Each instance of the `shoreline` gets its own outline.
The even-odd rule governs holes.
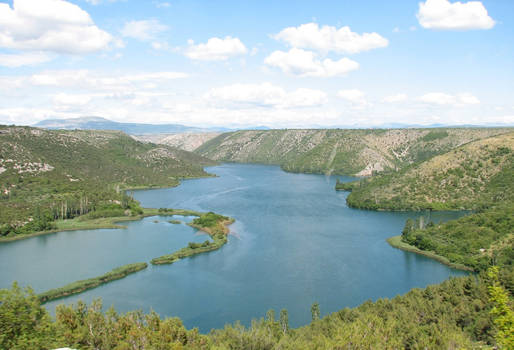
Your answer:
[[[117,267],[103,275],[73,282],[58,288],[54,288],[39,294],[38,297],[42,304],[47,302],[83,292],[122,278],[145,269],[149,266],[147,262],[133,263]],[[197,224],[187,223],[190,227],[207,233],[214,241],[207,244],[195,244],[184,247],[170,254],[155,258],[149,262],[153,265],[170,264],[181,259],[203,253],[219,249],[228,242],[227,237],[230,231],[228,226],[233,223],[235,219],[222,216],[223,220],[218,220],[215,227],[205,227]],[[172,209],[164,208],[160,209],[150,208],[144,208],[144,213],[140,215],[132,217],[120,217],[104,218],[101,224],[105,224],[104,227],[98,227],[96,221],[93,225],[90,221],[86,226],[90,229],[106,228],[105,225],[112,225],[108,228],[126,228],[126,226],[116,225],[113,223],[123,221],[136,221],[151,216],[194,216],[201,217],[207,214],[195,211],[183,209]],[[37,233],[23,238],[28,238],[37,235],[61,232],[57,230]],[[81,227],[67,230],[81,230],[86,228]]]
[[[132,263],[115,268],[108,272],[100,276],[94,277],[88,279],[76,281],[68,284],[62,287],[55,288],[39,294],[37,296],[41,303],[44,304],[48,302],[76,294],[79,294],[87,290],[93,289],[101,285],[117,280],[121,279],[129,275],[145,269],[148,267],[148,263]]]
[[[56,221],[57,228],[52,230],[36,232],[35,233],[18,235],[11,237],[0,237],[0,244],[31,238],[38,236],[70,231],[104,229],[123,229],[127,227],[118,223],[137,221],[149,216],[169,216],[173,215],[188,216],[200,216],[201,213],[194,211],[183,209],[170,209],[165,212],[159,212],[159,209],[155,208],[143,208],[143,214],[135,216],[123,216],[102,218],[90,219],[81,219],[81,216],[71,219]]]
[[[387,243],[394,248],[422,255],[437,261],[443,264],[452,268],[464,271],[473,272],[475,271],[467,266],[450,262],[446,257],[438,255],[430,251],[424,251],[416,247],[401,241],[401,235],[396,235],[398,236],[393,236],[386,239]]]
[[[218,250],[228,242],[228,238],[227,237],[230,231],[228,226],[235,222],[234,218],[230,218],[217,222],[217,227],[216,228],[205,227],[191,223],[186,224],[191,227],[206,233],[213,239],[213,242],[206,245],[200,244],[194,248],[190,246],[185,247],[166,255],[154,258],[149,262],[153,265],[158,265],[171,264],[182,259],[190,257],[207,252]],[[215,232],[216,229],[221,231]]]

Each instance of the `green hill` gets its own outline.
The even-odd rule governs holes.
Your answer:
[[[475,141],[423,162],[419,164],[410,166],[397,172],[382,175],[348,184],[338,184],[339,189],[353,190],[347,200],[349,205],[356,208],[398,210],[412,209],[416,210],[427,209],[441,210],[450,209],[475,209],[512,199],[514,184],[514,133],[511,133]]]
[[[469,142],[512,131],[506,128],[446,128],[439,129],[343,130],[338,129],[324,130],[320,129],[304,130],[260,130],[240,131],[222,134],[198,147],[194,152],[215,160],[246,163],[259,163],[280,165],[286,171],[297,172],[368,176],[379,172],[399,169],[414,163],[428,159],[435,155],[441,154]]]
[[[181,178],[207,176],[202,166],[214,164],[210,160],[195,154],[167,146],[138,142],[122,132],[115,131],[49,130],[27,127],[14,127],[0,126],[0,236],[9,231],[6,225],[13,227],[34,226],[35,217],[47,218],[42,221],[50,221],[57,218],[67,218],[95,211],[104,211],[104,214],[118,214],[129,208],[130,198],[124,198],[122,189],[142,187],[165,186],[176,186]]]

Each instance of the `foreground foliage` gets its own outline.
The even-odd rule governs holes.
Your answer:
[[[297,329],[289,329],[287,319],[287,311],[281,310],[279,320],[275,320],[275,313],[270,309],[265,319],[255,320],[248,329],[239,324],[229,325],[205,335],[201,334],[195,329],[187,330],[178,318],[161,319],[155,312],[146,315],[139,311],[119,314],[112,309],[102,313],[101,302],[97,301],[88,306],[81,302],[74,306],[58,306],[54,321],[30,289],[23,290],[15,284],[11,290],[0,290],[0,348],[17,350],[28,349],[49,349],[63,347],[82,349],[124,350],[133,349],[342,349],[473,349],[483,345],[495,345],[498,336],[498,344],[507,350],[513,336],[505,326],[505,321],[499,318],[505,315],[505,307],[512,307],[512,299],[505,291],[499,296],[492,288],[501,288],[500,279],[482,274],[478,277],[453,278],[440,284],[422,289],[414,289],[405,295],[366,303],[352,309],[347,308],[320,319],[316,317],[317,307],[313,305],[313,320],[311,324]]]

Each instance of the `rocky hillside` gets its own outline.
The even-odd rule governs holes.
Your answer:
[[[86,194],[91,198],[100,192],[116,192],[120,189],[149,186],[176,186],[181,178],[207,176],[202,167],[214,163],[199,155],[167,146],[138,142],[122,132],[114,131],[84,131],[47,130],[27,127],[12,127],[0,126],[0,224],[17,218],[22,219],[33,212],[35,207],[46,207],[66,196],[80,192]]]
[[[220,135],[220,132],[205,132],[201,133],[188,133],[166,134],[131,135],[134,139],[144,142],[150,142],[158,144],[162,144],[174,147],[188,151],[194,151],[203,144],[212,139]]]
[[[446,152],[469,142],[508,132],[513,129],[491,128],[447,128],[443,129],[402,129],[380,130],[342,130],[338,129],[328,130],[291,130],[241,131],[221,134],[197,148],[194,152],[215,160],[237,162],[250,162],[281,165],[284,170],[294,172],[318,173],[367,176],[387,170],[396,170]]]
[[[514,184],[514,132],[472,142],[430,159],[417,165],[411,166],[395,173],[378,176],[352,184],[339,187],[353,190],[348,198],[348,202],[351,206],[360,208],[397,210],[406,209],[475,209],[479,207],[486,206],[512,199]]]

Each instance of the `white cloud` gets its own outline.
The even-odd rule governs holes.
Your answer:
[[[121,32],[124,37],[128,37],[136,39],[142,41],[148,41],[152,40],[160,33],[168,30],[168,26],[165,25],[154,19],[146,20],[132,21],[126,22]]]
[[[95,25],[88,13],[75,4],[61,0],[14,0],[12,9],[8,4],[0,4],[0,47],[23,50],[44,51],[72,54],[83,54],[95,52],[106,48],[112,40],[112,36]]]
[[[469,93],[462,93],[457,95],[458,102],[461,104],[465,104],[469,105],[480,104],[480,100],[476,97],[473,95]]]
[[[428,104],[439,105],[441,106],[446,105],[460,106],[469,105],[474,105],[480,103],[479,99],[473,95],[469,93],[462,93],[455,95],[437,92],[433,92],[422,95],[417,99],[420,101]]]
[[[270,66],[279,68],[284,72],[290,74],[297,75],[301,77],[331,77],[344,75],[359,68],[359,64],[351,59],[343,58],[337,61],[334,61],[328,58],[323,60],[318,59],[316,54],[310,51],[306,51],[301,49],[293,48],[287,52],[281,51],[275,51],[265,59],[265,64]]]
[[[385,97],[382,101],[388,103],[396,103],[406,101],[408,97],[407,95],[403,93],[398,93],[400,94],[390,95]]]
[[[152,48],[155,50],[172,50],[167,42],[155,41],[151,43]]]
[[[267,83],[259,84],[236,84],[212,89],[206,94],[206,98],[215,103],[229,103],[237,106],[291,108],[319,106],[327,103],[327,96],[325,92],[313,89],[300,88],[288,93],[281,87]]]
[[[417,17],[421,26],[428,29],[453,30],[489,29],[495,25],[495,21],[489,16],[487,11],[483,4],[479,1],[459,2],[451,3],[447,0],[426,0],[426,2],[420,2]]]
[[[337,96],[345,100],[350,102],[354,107],[358,108],[362,108],[370,105],[366,99],[365,94],[365,93],[360,90],[356,89],[347,89],[345,90],[340,90],[337,92]]]
[[[93,5],[98,5],[103,2],[105,1],[99,0],[84,0],[87,2]],[[121,1],[127,1],[125,0],[105,0],[111,3]]]
[[[338,29],[332,26],[326,26],[319,27],[317,23],[309,23],[294,27],[289,27],[284,29],[273,37],[277,40],[283,41],[296,48],[300,48],[316,50],[326,53],[332,51],[337,53],[352,54],[388,46],[388,40],[377,33],[367,33],[359,34],[351,31],[350,27],[345,26]]]
[[[169,81],[188,77],[188,73],[167,71],[146,73],[124,74],[104,74],[87,70],[59,70],[55,71],[45,71],[35,74],[27,76],[19,76],[15,78],[6,76],[0,76],[0,88],[9,89],[17,89],[31,87],[45,87],[64,88],[78,90],[116,92],[129,92],[135,90],[149,90],[154,89]]]
[[[233,38],[228,36],[223,39],[215,37],[211,38],[205,43],[201,43],[197,45],[194,45],[194,41],[190,40],[189,42],[189,46],[185,51],[185,55],[191,59],[195,60],[214,61],[219,61],[226,60],[234,56],[243,55],[247,53],[248,51],[245,45],[237,38]]]
[[[158,8],[167,8],[171,7],[171,3],[167,2],[154,1],[154,5]]]
[[[29,53],[11,54],[0,54],[0,66],[4,66],[12,68],[24,66],[30,66],[40,64],[52,60],[52,57],[44,53],[40,52],[27,52]]]
[[[55,104],[71,106],[69,105],[76,105],[81,106],[85,105],[90,102],[91,98],[91,96],[87,95],[78,95],[63,93],[59,93],[53,97],[53,101]]]

